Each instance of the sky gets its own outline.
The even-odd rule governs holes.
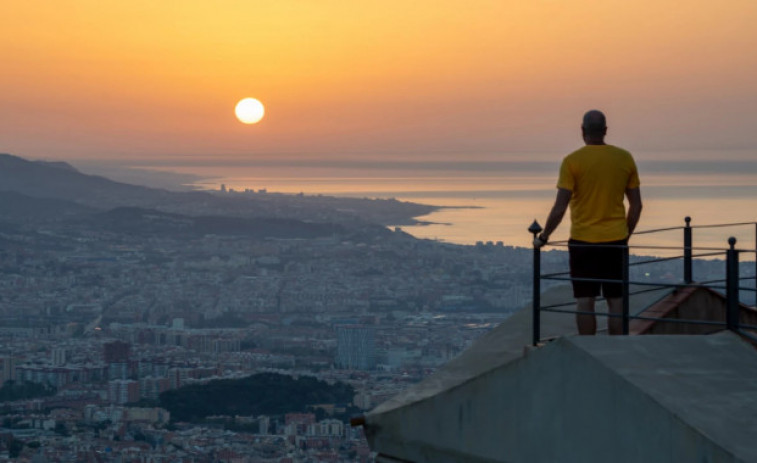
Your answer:
[[[602,0],[367,0],[224,0],[202,1],[4,0],[0,9],[0,151],[35,159],[223,160],[228,159],[331,161],[523,160],[537,153],[565,152],[578,146],[581,114],[590,108],[602,109],[608,116],[609,142],[634,150],[684,152],[732,150],[748,154],[757,149],[757,3],[753,0]],[[266,106],[266,117],[256,125],[243,125],[234,117],[234,105],[245,96],[259,99]]]

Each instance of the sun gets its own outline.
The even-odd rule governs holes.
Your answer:
[[[235,113],[240,122],[247,124],[254,124],[258,122],[263,118],[265,111],[263,104],[258,100],[254,98],[244,98],[237,103],[235,109]]]

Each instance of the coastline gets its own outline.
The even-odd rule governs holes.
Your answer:
[[[476,206],[442,206],[413,201],[399,200],[395,198],[369,197],[359,197],[355,195],[333,195],[316,192],[304,193],[269,191],[265,189],[253,190],[249,188],[239,191],[232,188],[221,190],[225,177],[147,168],[119,166],[107,163],[87,162],[75,162],[75,168],[85,174],[102,176],[119,182],[178,192],[201,192],[241,199],[246,197],[258,201],[274,201],[278,199],[290,201],[300,199],[313,206],[324,205],[342,213],[346,213],[388,228],[405,227],[452,226],[452,222],[444,222],[422,219],[443,210],[464,208]]]
[[[244,192],[254,186],[256,200],[281,195],[310,198],[304,204],[328,203],[348,214],[340,214],[342,220],[354,215],[388,227],[398,227],[417,238],[472,245],[480,241],[501,241],[512,246],[529,246],[531,241],[527,228],[536,219],[543,225],[554,198],[554,163],[477,165],[458,171],[458,163],[433,170],[434,165],[368,165],[365,170],[346,169],[330,164],[320,168],[313,160],[313,166],[270,166],[251,163],[229,166],[153,163],[133,164],[140,170],[155,170],[189,175],[190,182],[175,183],[171,189],[217,191],[224,182],[226,188]],[[747,173],[753,161],[705,162],[698,158],[683,163],[642,153],[637,158],[643,177],[644,212],[639,226],[640,230],[682,226],[684,216],[691,216],[695,225],[752,221],[749,211],[757,209],[756,175]],[[695,245],[723,247],[731,234],[738,239],[738,246],[747,249],[755,247],[754,229],[743,228],[734,230],[699,230],[695,236]],[[674,246],[679,244],[679,232],[634,237],[635,244],[648,246]],[[556,232],[554,240],[567,239],[569,228],[567,221]]]

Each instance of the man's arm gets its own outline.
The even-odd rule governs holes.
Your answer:
[[[555,201],[549,215],[544,229],[537,239],[542,243],[538,244],[535,239],[535,244],[538,247],[543,246],[548,240],[551,235],[561,222],[568,207],[572,194],[570,190],[559,188],[558,189]]]
[[[630,189],[626,189],[626,195],[628,199],[629,205],[627,216],[627,224],[629,236],[634,232],[640,218],[642,209],[642,202],[639,188],[632,188]]]

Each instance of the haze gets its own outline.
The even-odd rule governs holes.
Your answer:
[[[563,152],[577,146],[580,116],[585,109],[601,108],[608,114],[611,142],[636,150],[752,150],[757,144],[755,125],[757,54],[757,4],[752,0],[670,2],[657,0],[619,1],[393,1],[348,2],[337,0],[131,2],[69,1],[25,2],[5,1],[0,26],[0,104],[0,151],[27,157],[53,159],[236,159],[397,159],[418,161],[448,159],[522,159],[527,152]],[[253,128],[237,123],[232,109],[245,96],[254,96],[266,104],[266,118]]]

